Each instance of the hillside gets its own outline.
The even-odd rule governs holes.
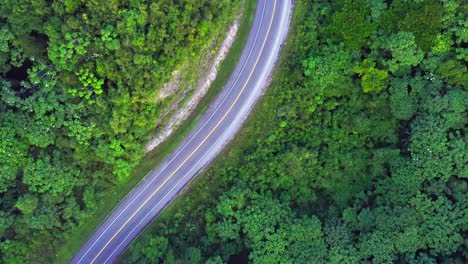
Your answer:
[[[0,0],[0,239],[0,263],[49,263],[62,242],[74,238],[64,237],[66,232],[74,229],[95,214],[96,202],[113,187],[126,181],[145,153],[144,145],[149,141],[161,114],[165,112],[183,91],[163,99],[157,98],[165,83],[171,79],[172,73],[183,68],[185,82],[197,81],[200,62],[224,39],[225,31],[241,9],[242,1],[207,1],[152,1],[146,0],[124,1],[89,1],[73,0],[57,1],[35,0]]]

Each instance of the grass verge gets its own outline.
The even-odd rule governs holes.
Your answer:
[[[197,107],[192,113],[189,118],[178,127],[174,134],[147,155],[135,170],[132,176],[124,183],[115,187],[107,193],[103,195],[97,203],[97,208],[94,215],[85,221],[83,225],[69,233],[65,234],[66,241],[60,248],[53,263],[67,263],[87,240],[94,230],[98,227],[117,205],[141,180],[148,172],[156,167],[173,151],[198,122],[200,118],[228,80],[235,67],[239,59],[247,40],[254,17],[257,3],[257,0],[246,0],[245,7],[236,38],[226,58],[221,64],[216,78],[205,96],[199,103]]]

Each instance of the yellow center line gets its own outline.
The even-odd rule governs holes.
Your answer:
[[[272,15],[267,32],[267,33],[258,56],[250,73],[239,94],[231,105],[227,112],[223,116],[217,124],[203,140],[191,153],[169,176],[142,204],[126,221],[114,234],[111,238],[97,254],[90,263],[93,264],[100,255],[115,238],[135,216],[156,194],[180,169],[197,151],[208,139],[216,130],[232,110],[240,98],[243,93],[253,74],[259,61],[267,40],[270,33],[273,22],[276,9],[277,0],[275,0],[274,3]]]

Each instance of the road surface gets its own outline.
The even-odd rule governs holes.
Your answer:
[[[203,116],[198,124],[171,155],[157,168],[149,173],[141,183],[131,191],[107,218],[82,247],[70,263],[112,263],[128,246],[132,241],[180,192],[222,149],[238,130],[266,87],[279,54],[280,48],[286,37],[289,24],[291,9],[291,0],[258,0],[256,12],[248,40],[235,70],[215,101]]]

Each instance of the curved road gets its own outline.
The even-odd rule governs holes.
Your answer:
[[[150,172],[141,183],[130,192],[94,233],[71,261],[71,263],[112,263],[126,248],[132,241],[179,193],[221,150],[228,140],[232,138],[240,127],[268,84],[268,80],[272,72],[279,54],[280,48],[286,37],[291,13],[291,0],[258,0],[256,13],[248,40],[234,72],[218,97],[201,119],[199,123],[173,153],[156,169]]]

